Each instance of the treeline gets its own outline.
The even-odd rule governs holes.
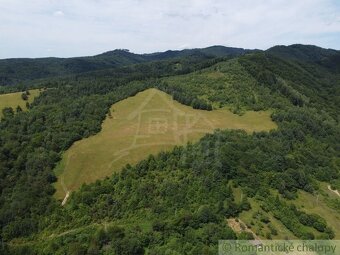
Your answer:
[[[312,193],[319,188],[316,180],[325,181],[339,179],[340,159],[340,131],[338,119],[339,108],[337,103],[326,105],[326,101],[339,95],[333,88],[333,76],[321,80],[313,76],[309,71],[287,61],[279,61],[261,54],[254,54],[215,65],[201,72],[175,77],[158,78],[193,70],[204,63],[197,61],[195,66],[188,59],[176,64],[168,62],[161,64],[136,65],[114,71],[108,70],[53,80],[39,85],[53,88],[42,93],[30,107],[30,111],[7,115],[0,123],[0,214],[1,240],[7,242],[16,237],[27,237],[27,245],[10,245],[7,254],[105,254],[106,250],[112,253],[142,254],[147,251],[151,254],[216,254],[218,239],[245,238],[236,234],[226,225],[225,218],[237,216],[240,212],[251,209],[247,198],[262,197],[264,202],[272,203],[266,194],[275,189],[285,201],[295,199],[299,189]],[[278,130],[250,134],[240,131],[220,131],[207,135],[198,143],[176,148],[171,152],[152,156],[133,167],[127,166],[118,174],[93,184],[83,186],[80,191],[73,193],[64,209],[52,197],[54,189],[51,184],[57,180],[53,170],[61,155],[73,142],[99,132],[101,124],[111,104],[152,86],[161,88],[191,105],[195,99],[204,98],[222,106],[232,106],[241,111],[245,109],[272,109],[272,118],[278,123]],[[300,238],[332,238],[332,232],[321,216],[310,215],[297,210],[281,200],[269,208],[285,226]],[[245,197],[240,201],[236,200],[230,186],[230,181],[242,188]],[[294,103],[288,94],[295,94],[309,98],[302,105]],[[284,80],[287,87],[285,92],[274,89],[280,79]],[[264,71],[260,79],[252,69]],[[311,236],[311,227],[315,230],[318,235]],[[326,77],[329,71],[324,71],[319,75]],[[37,238],[40,234],[51,238]],[[321,93],[311,93],[315,89]]]
[[[295,236],[301,239],[308,240],[312,240],[316,238],[322,240],[333,239],[335,235],[331,227],[327,226],[325,219],[318,215],[312,214],[308,214],[304,212],[298,210],[293,204],[289,205],[277,197],[271,196],[266,200],[266,204],[262,204],[262,207],[265,211],[273,213],[274,217],[281,221]],[[311,227],[318,231],[320,234],[319,236],[315,236],[312,231],[305,227]]]
[[[179,93],[174,92],[172,95],[173,95],[173,99],[183,104],[191,106],[195,109],[199,109],[211,111],[213,108],[211,103],[209,103],[205,100],[198,98],[193,97],[188,95],[184,95]]]
[[[283,132],[262,133],[250,135],[240,131],[220,131],[204,137],[198,144],[189,144],[185,147],[176,147],[172,152],[160,153],[157,157],[152,156],[133,167],[128,165],[119,174],[115,174],[110,178],[88,185],[84,185],[79,191],[72,194],[65,208],[59,207],[42,221],[41,228],[46,233],[58,233],[91,225],[95,230],[85,228],[79,233],[43,241],[29,248],[34,253],[47,253],[53,250],[62,253],[68,253],[77,247],[77,251],[87,255],[93,249],[102,255],[107,248],[114,254],[121,245],[117,244],[132,232],[134,236],[133,243],[126,240],[130,247],[137,247],[140,255],[147,251],[151,254],[200,254],[203,250],[207,254],[216,254],[218,239],[250,238],[248,236],[235,234],[226,224],[225,219],[238,216],[240,212],[251,209],[248,197],[261,198],[263,210],[272,214],[299,238],[308,239],[320,238],[325,239],[334,238],[334,233],[321,216],[311,215],[298,210],[282,200],[271,196],[271,189],[277,189],[278,182],[285,186],[281,196],[288,198],[299,189],[307,189],[311,186],[310,192],[317,188],[307,172],[299,170],[304,164],[316,167],[316,162],[305,163],[312,159],[310,153],[303,154],[307,161],[294,163],[289,155],[296,154],[300,151],[288,146],[290,142],[279,144],[286,139]],[[231,180],[243,190],[244,194],[242,199],[236,197],[230,184]],[[120,226],[122,233],[118,239],[106,225],[115,229]],[[96,232],[101,230],[104,241],[96,241]],[[319,234],[315,236],[309,227]],[[281,172],[285,176],[278,176]],[[322,158],[325,154],[319,154]]]
[[[79,192],[73,193],[65,208],[59,207],[42,221],[41,228],[47,233],[63,232],[68,229],[84,226],[90,226],[79,233],[48,239],[39,244],[25,247],[26,251],[39,254],[52,252],[61,254],[75,252],[82,254],[90,254],[95,251],[99,254],[109,251],[113,254],[144,254],[147,250],[149,254],[201,254],[202,250],[207,254],[216,254],[218,240],[244,238],[244,234],[239,235],[233,232],[227,225],[225,219],[229,217],[235,217],[241,212],[251,208],[246,196],[239,202],[236,202],[229,180],[213,164],[213,168],[207,168],[209,157],[206,153],[207,143],[198,145],[189,145],[188,148],[176,147],[173,152],[163,153],[156,157],[152,156],[133,167],[127,165],[121,173],[90,185],[84,185]],[[15,250],[20,252],[21,247]]]
[[[205,55],[189,55],[185,57],[172,58],[164,60],[154,61],[143,63],[139,63],[128,65],[119,66],[112,68],[106,68],[98,70],[90,70],[82,73],[66,74],[54,77],[34,79],[30,79],[24,82],[17,83],[11,86],[0,86],[0,93],[2,88],[8,91],[11,87],[20,91],[28,88],[32,88],[55,87],[56,84],[63,85],[73,83],[77,84],[82,83],[94,82],[99,83],[105,83],[112,82],[117,83],[146,80],[152,78],[157,78],[166,76],[179,75],[188,73],[209,67],[219,62],[224,61],[229,58],[215,58]]]
[[[52,183],[56,181],[56,177],[53,172],[54,167],[60,159],[61,153],[67,149],[76,141],[99,132],[103,121],[110,106],[117,101],[124,99],[152,86],[156,82],[150,78],[168,75],[169,69],[174,67],[172,62],[163,61],[164,65],[153,63],[144,65],[138,65],[120,69],[123,73],[117,73],[113,70],[96,73],[51,80],[47,82],[42,81],[38,86],[50,88],[39,95],[30,106],[30,112],[16,111],[19,113],[14,115],[15,110],[7,108],[4,111],[4,117],[0,123],[0,188],[1,192],[0,201],[0,218],[1,234],[0,238],[7,241],[15,237],[26,236],[39,230],[39,217],[54,210],[58,204],[52,197],[54,190]],[[202,61],[194,60],[183,59],[183,65],[187,64],[189,69],[212,64],[217,60]],[[193,61],[197,61],[197,65],[191,65]]]
[[[241,114],[248,110],[264,110],[272,107],[273,104],[282,102],[283,105],[287,103],[285,98],[279,97],[278,93],[273,94],[266,88],[259,86],[258,82],[244,69],[237,59],[233,59],[219,63],[206,69],[194,72],[189,74],[178,76],[174,76],[161,79],[161,84],[158,86],[169,94],[175,94],[179,101],[189,106],[194,99],[200,99],[200,104],[205,106],[201,108],[209,108],[213,104],[215,108],[223,107],[227,107],[237,114]],[[166,87],[164,90],[162,87]]]
[[[27,59],[23,58],[11,59],[4,59],[0,60],[0,86],[15,86],[21,82],[33,84],[40,79],[57,79],[65,76],[82,75],[87,72],[118,69],[122,67],[130,66],[140,64],[145,66],[149,63],[153,63],[176,62],[180,63],[185,61],[191,64],[182,66],[176,65],[174,69],[180,72],[189,72],[195,65],[198,69],[206,67],[207,61],[215,61],[219,58],[230,58],[249,53],[254,51],[237,48],[231,48],[220,46],[215,46],[202,49],[188,49],[180,51],[170,51],[147,54],[134,54],[125,49],[118,49],[100,54],[95,56],[86,57],[64,58],[45,58]]]
[[[278,57],[266,52],[262,53],[257,53],[250,55],[239,57],[238,60],[242,65],[259,83],[259,84],[268,88],[273,92],[277,90],[285,97],[289,99],[295,106],[302,106],[306,105],[311,107],[324,109],[338,121],[340,120],[338,112],[340,107],[340,101],[337,99],[340,92],[337,85],[339,78],[338,73],[331,68],[332,67],[326,68],[321,67],[317,64],[295,60],[288,58],[286,59]],[[285,82],[281,82],[283,78]]]
[[[81,96],[80,88],[76,88],[77,97],[67,89],[51,89],[44,92],[33,103],[29,112],[20,112],[16,114],[5,114],[0,124],[0,173],[1,177],[0,186],[1,191],[0,212],[1,237],[7,240],[16,237],[26,235],[38,230],[39,216],[51,211],[55,204],[52,198],[55,189],[50,184],[57,180],[52,170],[60,159],[60,153],[70,147],[73,142],[99,132],[101,123],[104,119],[111,104],[134,94],[146,88],[141,85],[132,84],[115,88],[115,93],[108,94],[104,97],[96,95]]]
[[[172,95],[173,99],[185,105],[193,107],[194,109],[198,109],[211,111],[213,108],[211,103],[206,100],[201,99],[195,96],[183,91],[182,89],[173,87],[170,87],[168,83],[167,83],[163,81],[156,84],[157,88],[171,95]]]

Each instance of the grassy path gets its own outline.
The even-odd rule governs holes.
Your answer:
[[[338,190],[333,190],[329,184],[328,186],[328,190],[332,191],[334,193],[338,196],[340,197],[340,194]]]

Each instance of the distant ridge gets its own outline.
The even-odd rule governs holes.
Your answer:
[[[169,50],[164,52],[160,52],[148,54],[136,54],[124,49],[118,49],[93,56],[66,58],[56,58],[52,57],[46,58],[22,58],[4,59],[0,60],[0,86],[5,86],[36,79],[69,75],[124,66],[141,63],[187,57],[195,57],[203,59],[218,57],[233,57],[245,54],[253,51],[248,49],[218,46],[212,46],[207,48],[197,49],[189,49],[174,51]]]
[[[104,70],[114,68],[122,67],[130,65],[155,61],[161,61],[178,59],[183,58],[193,58],[199,60],[214,58],[232,57],[236,57],[251,53],[262,52],[279,57],[282,59],[295,61],[305,63],[315,63],[337,72],[340,72],[340,51],[329,49],[325,49],[317,46],[311,45],[294,44],[289,46],[280,45],[272,47],[265,51],[254,49],[247,49],[217,45],[204,48],[200,48],[179,50],[170,50],[163,52],[140,54],[133,53],[126,49],[118,49],[106,52],[93,56],[65,58],[57,58],[53,57],[43,58],[26,58],[0,59],[0,86],[8,86],[27,82],[32,80],[70,75],[74,75],[87,72]]]
[[[340,71],[340,51],[332,49],[325,49],[317,46],[311,45],[294,44],[289,46],[285,46],[279,45],[280,46],[275,46],[267,50],[267,52],[277,56],[284,59],[297,61],[300,62],[304,62],[315,63],[328,68],[332,69],[336,71]]]

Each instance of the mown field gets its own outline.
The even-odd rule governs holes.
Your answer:
[[[110,175],[127,164],[134,164],[145,158],[150,154],[156,154],[164,150],[169,150],[175,146],[197,141],[205,134],[217,129],[242,129],[249,133],[256,131],[268,131],[277,127],[275,123],[271,120],[269,111],[249,111],[241,116],[234,114],[227,109],[220,109],[211,111],[197,110],[174,101],[169,95],[156,89],[149,89],[134,96],[121,101],[113,105],[106,119],[103,123],[101,133],[77,142],[65,153],[62,160],[55,170],[58,177],[56,197],[62,199],[68,191],[76,190],[84,183],[90,183]]]
[[[29,90],[30,94],[27,101],[23,100],[21,96],[22,94],[22,92],[12,93],[0,95],[0,118],[2,115],[2,110],[6,107],[12,107],[14,110],[15,111],[18,105],[19,106],[23,109],[21,110],[27,110],[26,103],[27,102],[32,103],[35,97],[39,95],[40,92],[39,89],[34,89],[36,90]]]

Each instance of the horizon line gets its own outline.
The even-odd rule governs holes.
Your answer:
[[[238,49],[251,50],[266,51],[274,47],[282,46],[287,47],[289,47],[295,45],[312,46],[328,50],[332,50],[339,51],[338,49],[330,48],[326,48],[316,45],[312,44],[294,43],[292,44],[280,44],[274,45],[266,49],[262,49],[254,48],[252,49],[233,46],[227,46],[219,44],[203,47],[186,48],[178,49],[170,49],[163,51],[146,52],[142,53],[134,52],[129,49],[119,48],[114,49],[100,52],[93,55],[82,55],[76,56],[60,57],[56,56],[36,57],[16,57],[4,58],[0,58],[0,60],[22,59],[39,59],[54,58],[61,59],[80,58],[93,57],[112,52],[117,51],[124,51],[137,55],[148,55],[164,53],[169,51],[178,52],[186,50],[197,50],[209,48],[214,47],[218,47],[233,48]]]

